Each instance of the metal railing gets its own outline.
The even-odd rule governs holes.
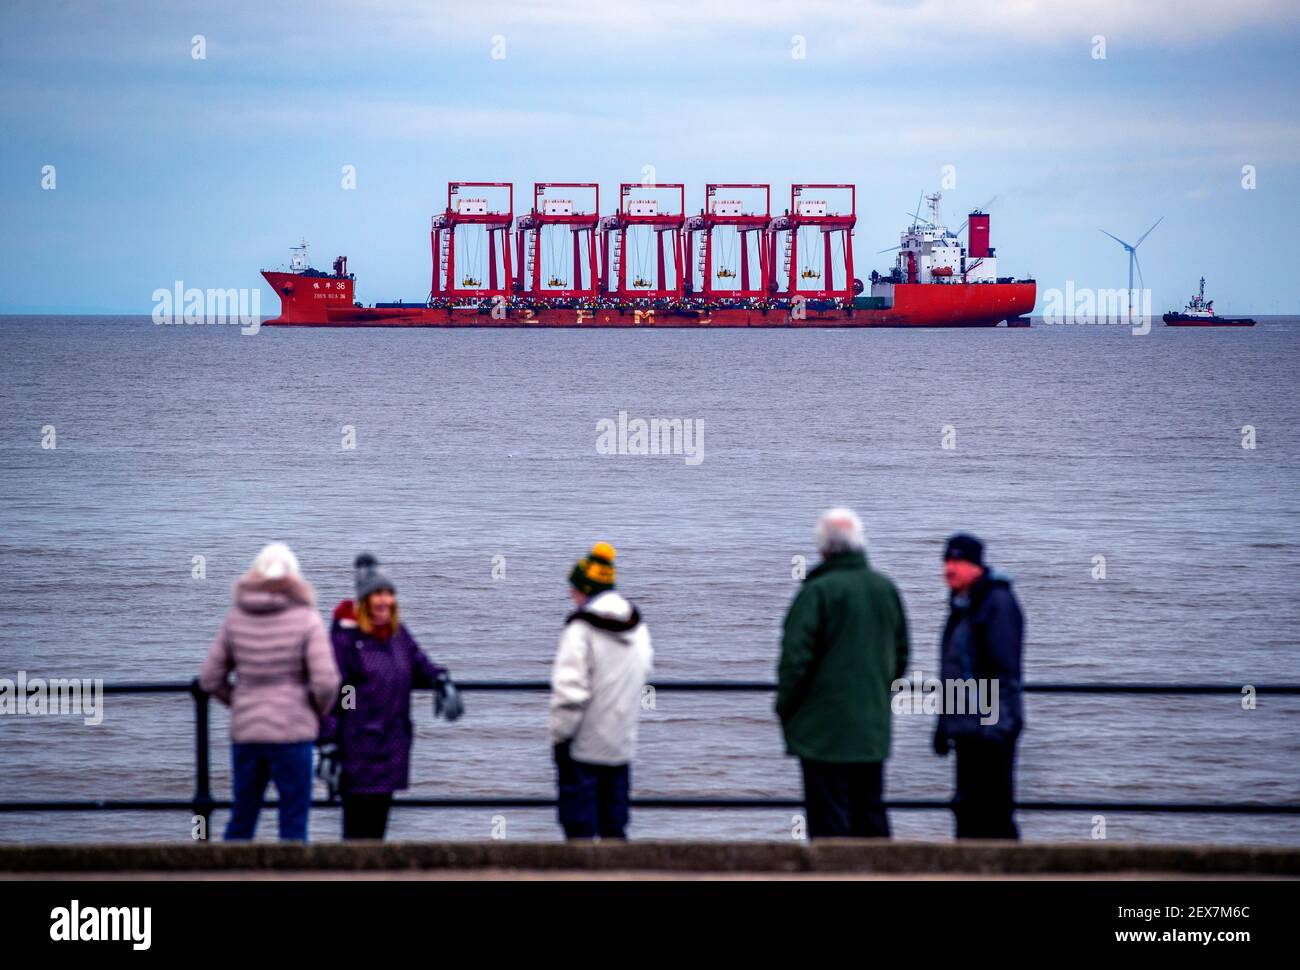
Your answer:
[[[233,802],[212,796],[210,773],[210,696],[194,682],[123,683],[104,685],[104,695],[188,693],[193,697],[195,716],[195,789],[191,799],[120,799],[0,801],[0,812],[165,811],[188,811],[201,818],[206,832],[212,811],[229,809]],[[1049,811],[1255,815],[1300,815],[1300,803],[1133,801],[1083,801],[1033,800],[1016,802],[1017,811]],[[1181,695],[1242,695],[1244,685],[1224,684],[1096,683],[1041,683],[1023,685],[1026,693],[1058,694]],[[803,807],[803,799],[790,797],[679,797],[647,796],[630,799],[632,807],[648,809],[786,809]],[[479,796],[435,798],[397,798],[392,805],[403,808],[457,809],[554,808],[554,797]],[[774,683],[758,681],[670,681],[653,684],[655,691],[707,693],[771,693],[777,688]],[[549,692],[549,681],[484,681],[457,682],[458,689],[468,692]],[[886,808],[896,810],[948,810],[952,802],[939,799],[886,800]],[[1300,684],[1252,686],[1255,695],[1300,695]],[[340,802],[315,799],[313,807],[337,807]],[[278,802],[269,799],[263,806],[273,809]]]

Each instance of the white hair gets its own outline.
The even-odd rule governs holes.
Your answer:
[[[267,579],[278,579],[287,576],[300,576],[300,569],[297,557],[285,543],[275,542],[264,547],[253,562],[252,567],[253,572]]]
[[[865,550],[865,541],[861,519],[850,509],[841,507],[828,510],[819,517],[816,530],[817,544],[820,552],[824,555],[828,555],[845,552],[861,552]]]

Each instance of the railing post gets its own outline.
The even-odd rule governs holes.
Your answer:
[[[202,830],[205,841],[209,836],[209,829],[214,802],[210,787],[209,728],[209,707],[210,695],[201,689],[197,678],[191,682],[190,690],[195,702],[195,790],[192,803],[193,814],[202,818]]]

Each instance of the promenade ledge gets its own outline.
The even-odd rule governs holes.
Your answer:
[[[1300,878],[1300,848],[1276,847],[1123,844],[1102,842],[1068,843],[929,842],[850,840],[806,842],[638,841],[593,843],[497,841],[297,843],[77,844],[0,845],[0,879],[71,878],[528,878],[693,877],[754,878],[1010,878],[1033,877],[1088,878]]]

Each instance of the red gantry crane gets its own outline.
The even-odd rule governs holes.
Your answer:
[[[600,225],[602,244],[601,290],[612,299],[681,299],[683,292],[683,257],[682,234],[685,221],[684,204],[685,186],[681,183],[654,184],[624,183],[620,185],[620,204],[617,214],[601,218]],[[654,258],[654,272],[649,268],[652,254]]]
[[[790,210],[772,221],[769,251],[769,287],[776,298],[840,299],[852,301],[854,294],[852,232],[856,222],[856,187],[851,184],[820,183],[792,185]],[[822,246],[817,246],[816,233],[822,235]],[[780,266],[776,263],[778,250],[782,253]],[[839,258],[835,252],[838,242]]]
[[[712,299],[764,298],[769,291],[770,184],[711,183],[706,186],[706,205],[701,213],[688,219],[685,226],[686,294]],[[695,285],[694,270],[700,273],[699,287]]]
[[[432,218],[431,241],[433,256],[433,272],[430,299],[481,299],[509,295],[512,279],[512,263],[509,240],[513,217],[513,184],[506,182],[449,182],[447,210]]]
[[[534,184],[533,210],[519,217],[515,238],[517,273],[514,292],[538,298],[545,297],[563,299],[596,298],[598,283],[597,232],[599,224],[599,186],[595,183],[556,182]],[[572,240],[565,240],[566,229]]]

